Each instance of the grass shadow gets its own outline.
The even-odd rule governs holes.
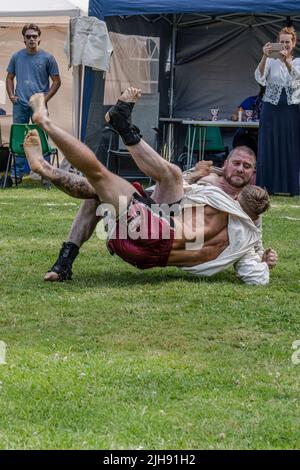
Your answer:
[[[154,270],[151,272],[147,271],[133,272],[124,271],[118,272],[106,272],[102,270],[98,272],[86,272],[77,273],[74,277],[74,282],[78,287],[82,286],[86,286],[86,284],[98,286],[109,287],[121,286],[126,287],[163,284],[172,283],[179,281],[186,282],[190,284],[202,284],[217,285],[224,284],[232,285],[232,283],[240,284],[233,274],[219,275],[212,277],[195,277],[182,272],[178,272],[169,270],[164,271]]]

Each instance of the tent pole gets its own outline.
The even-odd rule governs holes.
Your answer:
[[[170,90],[169,113],[169,117],[171,118],[173,117],[174,95],[174,83],[175,75],[176,43],[177,32],[176,15],[173,13],[172,30],[171,55],[171,59]],[[174,123],[170,122],[167,127],[166,151],[166,157],[165,157],[168,161],[172,160],[174,149],[174,144],[173,135],[174,133],[173,128],[173,124]]]
[[[80,139],[80,121],[81,109],[82,87],[82,64],[77,66],[73,66],[73,134],[76,138]]]
[[[177,27],[176,20],[176,16],[175,14],[173,15],[172,32],[171,55],[171,65],[170,86],[170,92],[169,113],[169,118],[173,117],[174,94],[174,89],[175,69],[176,47]]]

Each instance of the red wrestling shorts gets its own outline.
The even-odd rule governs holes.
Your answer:
[[[155,202],[147,195],[143,196],[138,193],[134,193],[129,203],[125,217],[121,218],[117,221],[113,232],[108,241],[107,246],[111,254],[116,254],[128,263],[140,269],[145,269],[162,266],[166,266],[173,243],[175,230],[173,218],[163,212]],[[120,227],[124,223],[124,219],[126,227]]]

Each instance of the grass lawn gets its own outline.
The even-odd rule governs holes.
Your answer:
[[[300,366],[292,363],[292,343],[300,338],[300,198],[273,198],[273,207],[264,219],[265,247],[273,246],[280,253],[280,264],[272,273],[270,286],[264,287],[242,286],[231,270],[212,279],[196,279],[173,268],[138,271],[107,252],[104,242],[94,236],[83,248],[74,265],[74,280],[66,283],[44,283],[43,275],[55,260],[60,244],[65,238],[80,202],[54,189],[45,192],[37,183],[26,182],[18,189],[0,191],[1,242],[0,249],[0,291],[1,295],[0,340],[6,342],[6,364],[0,364],[0,449],[294,449],[300,447]]]

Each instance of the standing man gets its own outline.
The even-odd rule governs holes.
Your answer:
[[[29,99],[35,93],[39,92],[44,94],[46,104],[55,94],[58,90],[61,84],[57,62],[51,54],[39,48],[41,32],[40,28],[35,24],[26,24],[21,31],[24,39],[25,47],[13,55],[10,60],[7,70],[6,87],[8,95],[13,105],[13,123],[29,123],[32,116],[32,111],[29,105]],[[23,157],[16,157],[16,175],[12,174],[12,178],[17,178],[18,183],[21,183],[23,174],[25,161]],[[49,84],[49,77],[51,78],[52,84]],[[14,81],[16,77],[16,88]]]

